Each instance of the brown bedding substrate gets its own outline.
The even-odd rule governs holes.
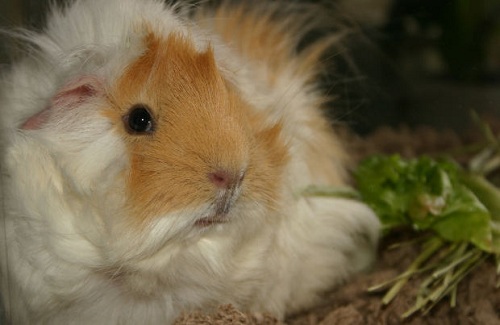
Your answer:
[[[497,278],[493,261],[489,260],[473,272],[458,286],[457,307],[451,309],[448,298],[443,301],[427,315],[416,314],[408,320],[402,320],[400,316],[414,304],[413,294],[417,289],[419,279],[410,281],[392,303],[382,307],[381,300],[383,293],[368,293],[366,288],[390,279],[405,270],[418,253],[418,245],[407,245],[394,249],[390,249],[391,243],[408,237],[408,234],[392,234],[381,243],[378,261],[371,273],[356,277],[342,287],[326,295],[321,304],[301,314],[290,316],[285,324],[296,325],[332,324],[339,325],[402,324],[433,324],[440,325],[471,324],[500,325],[500,290],[495,288]],[[453,152],[458,159],[465,159],[466,153],[460,154],[464,147],[479,140],[477,135],[457,134],[450,131],[439,132],[429,128],[421,128],[413,130],[405,128],[395,129],[383,128],[364,139],[349,136],[351,145],[355,148],[356,159],[375,153],[398,153],[407,158],[423,154],[439,155],[445,152]],[[176,324],[192,325],[203,324],[279,324],[277,320],[267,315],[249,315],[241,312],[230,306],[220,306],[218,310],[211,314],[194,313],[183,315]]]

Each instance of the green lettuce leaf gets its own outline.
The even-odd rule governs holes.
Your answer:
[[[495,229],[498,224],[486,206],[464,180],[465,172],[458,165],[448,161],[437,161],[425,156],[411,160],[405,160],[397,155],[391,156],[373,156],[361,162],[354,175],[362,200],[370,206],[380,218],[385,230],[389,230],[399,226],[409,226],[417,230],[432,230],[445,240],[455,242],[467,241],[488,252],[500,252],[498,233]],[[500,195],[496,199],[495,203],[500,201]]]

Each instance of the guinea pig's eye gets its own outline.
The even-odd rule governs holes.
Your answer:
[[[128,132],[132,134],[141,134],[150,133],[154,131],[154,122],[149,109],[146,105],[141,104],[137,104],[131,108],[128,114],[124,116],[124,120],[125,126]]]

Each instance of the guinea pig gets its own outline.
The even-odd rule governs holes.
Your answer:
[[[321,110],[325,99],[318,82],[321,58],[327,48],[335,47],[337,36],[322,36],[299,51],[299,41],[315,27],[315,9],[295,10],[290,2],[226,2],[218,6],[191,7],[154,0],[75,0],[62,7],[52,7],[44,30],[19,32],[15,36],[27,42],[27,53],[4,72],[1,81],[2,218],[1,291],[7,317],[12,324],[171,324],[182,311],[209,310],[223,303],[250,312],[269,313],[281,319],[319,301],[321,294],[369,267],[378,243],[379,223],[373,212],[361,202],[340,198],[306,197],[299,193],[309,185],[344,187],[348,181],[348,154]]]

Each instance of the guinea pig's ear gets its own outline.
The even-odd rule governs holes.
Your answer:
[[[78,106],[104,94],[103,86],[101,81],[98,77],[90,75],[83,75],[85,76],[80,76],[68,82],[55,94],[50,103],[46,108],[30,117],[21,125],[21,129],[28,130],[36,130],[41,128],[51,119],[61,115],[60,113],[77,108]]]

